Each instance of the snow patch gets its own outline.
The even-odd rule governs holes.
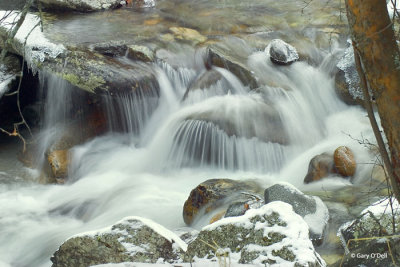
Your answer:
[[[131,217],[126,217],[119,221],[114,224],[115,225],[119,224],[126,225],[133,229],[137,229],[141,227],[141,224],[137,222],[139,221],[172,243],[177,244],[178,247],[184,251],[188,250],[187,249],[187,244],[178,236],[174,233],[163,226],[149,219],[144,218],[136,216],[129,216]],[[92,237],[103,234],[115,234],[117,230],[112,230],[112,226],[109,226],[98,230],[81,233],[73,236],[71,238],[86,236]]]
[[[392,211],[391,210],[390,200],[388,197],[387,199],[378,201],[374,203],[370,206],[362,211],[361,214],[363,214],[369,212],[376,216],[380,216],[384,214],[391,214]],[[400,211],[400,206],[397,200],[393,197],[392,196],[391,202],[392,200],[394,214],[395,213],[399,213]]]
[[[292,206],[286,203],[279,201],[273,201],[257,209],[249,209],[244,215],[237,217],[230,217],[224,218],[210,225],[205,226],[202,230],[205,231],[210,231],[215,230],[220,226],[229,224],[250,229],[253,225],[249,219],[259,216],[268,216],[273,214],[271,213],[278,213],[280,220],[286,223],[286,226],[281,226],[277,225],[269,226],[269,222],[257,222],[254,228],[254,230],[264,229],[264,236],[267,236],[271,233],[278,233],[286,236],[282,241],[265,247],[252,244],[250,244],[245,247],[247,250],[262,251],[266,255],[273,255],[272,252],[277,251],[285,247],[292,251],[300,265],[310,262],[321,261],[321,265],[325,266],[315,252],[312,243],[309,238],[309,227],[302,217],[294,212]],[[279,257],[273,258],[278,262],[272,266],[286,266],[286,264],[290,263]],[[260,265],[266,257],[261,255],[260,255],[255,263]]]
[[[25,59],[31,68],[35,69],[33,65],[34,62],[43,62],[48,57],[55,58],[64,52],[65,52],[65,47],[60,44],[54,44],[47,39],[41,30],[40,23],[40,19],[38,16],[28,13],[23,23],[19,29],[14,39],[13,48],[22,55],[25,55]],[[4,20],[0,22],[0,31],[11,32],[14,27],[15,23],[20,18],[20,11],[0,11],[0,17],[8,16]],[[24,48],[25,41],[26,43]]]
[[[309,227],[312,232],[318,235],[322,235],[326,225],[327,225],[329,218],[329,213],[328,209],[321,199],[318,197],[314,197],[314,198],[316,202],[316,212],[313,214],[307,214],[304,218]]]

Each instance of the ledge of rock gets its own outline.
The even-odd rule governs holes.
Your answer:
[[[13,40],[10,48],[11,52],[25,57],[29,67],[35,71],[41,69],[57,75],[77,87],[91,93],[106,94],[111,94],[130,93],[151,88],[158,88],[158,83],[152,71],[143,64],[132,62],[128,64],[111,57],[102,55],[102,54],[84,47],[68,47],[50,42],[40,30],[40,27],[35,27],[41,19],[33,14],[28,14],[24,22]],[[0,23],[0,40],[4,41],[10,28],[7,24],[17,19],[19,15],[15,12],[8,16],[6,20]],[[0,18],[2,15],[6,11],[0,11]],[[26,47],[23,47],[26,39]],[[29,36],[26,35],[32,30]]]
[[[309,240],[307,223],[300,216],[293,212],[292,207],[288,204],[278,201],[264,205],[261,208],[248,210],[244,216],[225,218],[203,228],[195,240],[189,244],[184,260],[192,262],[204,259],[213,260],[223,257],[228,257],[236,262],[243,264],[255,264],[273,266],[326,266],[325,263],[315,251],[311,241]],[[218,248],[214,248],[217,244]]]
[[[89,12],[117,8],[122,6],[122,4],[125,4],[125,1],[117,0],[39,0],[44,9],[48,10],[63,11],[68,11]]]
[[[138,93],[144,91],[159,87],[158,83],[153,73],[150,68],[144,65],[132,62],[129,64],[124,63],[114,58],[101,55],[101,54],[85,49],[79,49],[71,48],[68,52],[66,58],[59,58],[50,59],[40,66],[43,70],[53,73],[79,88],[92,93],[101,94],[111,94],[109,95],[120,94]]]
[[[59,247],[51,259],[53,263],[52,267],[85,267],[98,264],[109,263],[133,262],[154,263],[162,261],[171,263],[177,261],[187,248],[186,243],[173,233],[162,226],[148,219],[137,217],[128,217],[108,228],[102,230],[78,235],[69,239]]]

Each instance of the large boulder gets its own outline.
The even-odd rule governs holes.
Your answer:
[[[400,262],[400,232],[398,228],[400,224],[399,204],[393,197],[393,213],[388,199],[379,201],[373,204],[368,208],[364,210],[358,218],[341,226],[338,233],[346,252],[342,261],[342,266],[399,266],[395,264]]]
[[[355,174],[356,168],[356,163],[353,152],[348,147],[344,146],[341,146],[336,149],[334,153],[334,157],[335,167],[338,173],[345,177],[353,176]]]
[[[299,60],[299,56],[296,49],[294,47],[280,39],[275,39],[270,42],[270,44],[266,47],[266,51],[269,55],[272,62],[279,65],[289,65],[298,60]]]
[[[185,201],[183,209],[183,219],[187,225],[191,225],[199,214],[206,214],[228,206],[228,205],[241,199],[246,201],[253,194],[258,194],[262,192],[262,188],[254,181],[249,180],[247,181],[240,181],[228,179],[211,179],[202,183],[192,190],[187,200]],[[220,214],[220,218],[225,214]],[[249,195],[245,193],[251,193]]]
[[[329,153],[324,153],[317,155],[311,159],[309,164],[308,171],[304,179],[304,183],[310,183],[312,182],[321,180],[323,178],[336,173],[335,165],[334,162],[333,155]]]
[[[165,262],[172,263],[178,261],[182,254],[186,251],[187,245],[176,235],[162,226],[150,220],[138,217],[128,217],[108,228],[102,230],[79,235],[73,237],[64,242],[54,254],[51,260],[53,263],[52,267],[85,267],[98,264],[109,263],[132,262],[155,263]]]
[[[308,225],[310,229],[310,238],[318,243],[322,240],[324,231],[328,222],[329,218],[329,213],[327,208],[320,198],[313,196],[309,196],[300,191],[292,185],[287,183],[278,183],[266,189],[264,193],[265,204],[275,201],[281,201],[290,204],[293,208],[294,212],[301,216],[305,220]]]
[[[125,4],[125,1],[117,0],[40,0],[40,2],[44,8],[48,10],[65,11],[70,11],[89,12],[116,8],[121,7],[122,4]]]
[[[265,265],[272,266],[326,266],[324,262],[315,251],[308,235],[308,227],[306,223],[300,216],[293,212],[292,207],[288,204],[281,202],[273,202],[256,209],[248,210],[244,216],[225,218],[203,228],[200,232],[195,240],[189,244],[187,251],[184,257],[184,261],[201,261],[205,259],[222,261],[222,258],[229,258],[232,263]]]

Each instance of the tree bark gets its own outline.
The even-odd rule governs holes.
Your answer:
[[[391,172],[391,183],[394,193],[399,192],[400,186],[400,52],[396,42],[393,25],[389,17],[385,0],[346,0],[347,15],[352,36],[354,48],[357,52],[355,55],[359,54],[361,59],[366,78],[375,98],[378,111],[383,129],[387,138],[390,151],[390,167],[386,169]],[[400,200],[399,194],[395,194],[396,198]]]

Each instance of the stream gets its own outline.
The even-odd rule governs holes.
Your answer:
[[[266,187],[280,181],[287,181],[303,191],[323,196],[326,191],[333,195],[346,188],[350,198],[362,193],[370,179],[374,156],[357,139],[375,140],[365,110],[358,106],[345,105],[336,95],[332,61],[345,50],[346,40],[330,40],[328,35],[322,38],[319,30],[340,25],[337,20],[330,26],[332,16],[337,17],[338,2],[317,1],[314,7],[301,15],[302,1],[217,1],[157,1],[156,8],[147,10],[125,9],[87,14],[75,14],[45,15],[47,23],[45,32],[49,39],[74,45],[86,45],[111,40],[134,40],[140,43],[157,42],[170,26],[194,26],[210,39],[231,34],[236,29],[235,37],[227,41],[235,51],[249,51],[248,65],[264,86],[252,90],[229,71],[214,66],[208,71],[204,66],[204,50],[182,45],[168,54],[167,60],[151,63],[149,68],[155,73],[160,90],[159,96],[150,92],[141,96],[140,101],[131,95],[120,95],[115,102],[105,97],[109,132],[72,148],[68,182],[63,185],[37,183],[38,170],[26,168],[16,158],[20,143],[0,141],[0,266],[26,267],[31,266],[51,266],[50,257],[65,240],[76,234],[110,225],[126,216],[139,216],[151,219],[172,230],[186,229],[182,216],[182,207],[191,190],[205,180],[214,178],[257,179]],[[47,90],[41,128],[38,134],[40,145],[37,161],[41,162],[45,150],[57,134],[63,131],[68,119],[68,111],[72,102],[69,84],[50,74],[41,72],[40,79],[43,90]],[[311,158],[326,151],[333,151],[340,146],[350,146],[356,157],[357,171],[351,182],[339,177],[332,177],[306,186],[303,182]],[[261,47],[262,36],[274,37],[288,37],[290,41],[298,39],[299,50],[308,52],[309,60],[302,60],[287,66],[275,66]],[[186,91],[195,80],[211,70],[222,78],[204,90]],[[117,120],[122,121],[124,132],[117,132],[113,124]],[[323,244],[318,251],[325,252],[333,249],[331,244]],[[361,210],[367,203],[359,204],[353,210]],[[193,227],[200,229],[205,225],[198,223]],[[339,205],[352,209],[344,201]],[[120,61],[127,62],[126,57],[119,57]],[[334,218],[335,223],[340,222],[340,218]],[[337,229],[330,229],[330,235]]]

